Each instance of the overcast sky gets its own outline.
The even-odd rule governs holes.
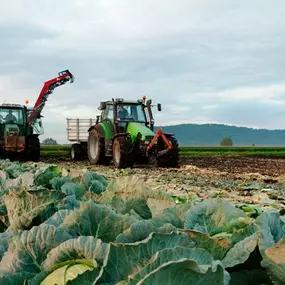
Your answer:
[[[98,113],[99,102],[114,97],[123,97],[127,99],[137,99],[144,95],[152,98],[154,103],[161,102],[163,109],[162,113],[155,112],[156,124],[201,123],[220,123],[259,128],[285,129],[285,0],[279,0],[154,0],[26,0],[2,0],[0,11],[0,102],[24,103],[27,98],[33,105],[44,82],[56,76],[59,71],[69,68],[75,77],[75,82],[56,89],[47,103],[43,113],[44,117],[45,134],[41,139],[52,136],[60,142],[66,142],[66,117],[94,118]]]

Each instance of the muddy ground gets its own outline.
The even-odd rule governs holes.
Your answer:
[[[134,175],[138,176],[144,183],[154,189],[158,189],[166,191],[174,195],[189,199],[202,200],[202,199],[220,197],[225,199],[235,204],[254,204],[268,208],[277,208],[284,211],[285,207],[285,159],[254,158],[250,157],[181,157],[181,167],[173,169],[166,169],[158,168],[154,165],[148,166],[135,166],[131,169],[117,170],[111,164],[109,167],[95,166],[90,164],[87,160],[74,163],[65,158],[59,159],[46,160],[43,162],[55,163],[70,172],[75,173],[84,169],[88,169],[104,175],[111,180],[119,176]]]

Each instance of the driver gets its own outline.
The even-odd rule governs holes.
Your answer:
[[[17,118],[12,114],[12,110],[9,110],[9,112],[5,118],[6,123],[7,122],[11,121],[16,122],[17,120]]]
[[[123,119],[127,117],[128,116],[128,112],[124,107],[123,105],[118,105],[117,108],[118,117],[121,119]]]

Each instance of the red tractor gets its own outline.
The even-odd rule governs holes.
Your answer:
[[[73,75],[67,70],[59,72],[57,77],[45,82],[43,87],[33,108],[28,108],[27,106],[18,104],[7,104],[7,103],[0,105],[0,158],[9,157],[18,158],[23,157],[27,160],[38,161],[40,157],[40,148],[39,135],[43,134],[43,130],[41,118],[41,113],[49,96],[55,88],[65,84],[68,80],[72,83],[74,79]]]

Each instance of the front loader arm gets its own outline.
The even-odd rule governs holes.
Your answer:
[[[28,125],[29,126],[33,125],[36,119],[39,118],[47,100],[49,95],[52,93],[55,88],[65,84],[66,82],[70,81],[70,83],[74,83],[74,76],[68,71],[70,70],[65,70],[63,71],[58,73],[58,77],[57,77],[45,82],[31,113],[28,118],[27,126]]]
[[[162,137],[163,140],[166,145],[166,150],[164,151],[168,151],[172,149],[173,147],[172,145],[163,132],[161,128],[158,128],[158,129],[155,135],[150,143],[147,147],[147,151],[148,151],[153,147],[155,143],[158,139],[160,137]]]

